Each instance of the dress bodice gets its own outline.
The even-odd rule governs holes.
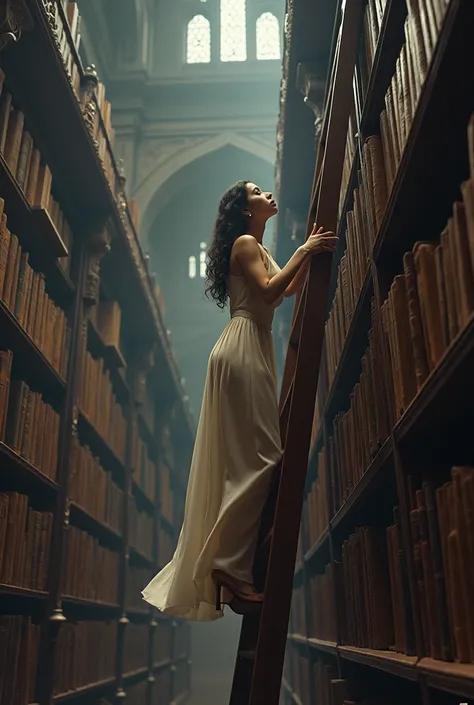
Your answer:
[[[229,287],[230,309],[231,318],[238,316],[243,316],[254,320],[258,325],[270,329],[272,325],[274,310],[282,302],[283,296],[273,304],[267,304],[261,295],[251,287],[247,279],[244,275],[239,275],[231,274],[229,277]],[[266,248],[259,244],[263,262],[271,279],[281,270]]]

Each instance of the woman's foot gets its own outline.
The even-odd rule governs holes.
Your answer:
[[[236,579],[219,570],[212,571],[212,577],[216,585],[217,596],[216,599],[216,608],[219,612],[222,608],[222,590],[225,589],[232,597],[224,602],[236,613],[242,615],[260,610],[263,599],[263,593],[258,593],[253,585]]]

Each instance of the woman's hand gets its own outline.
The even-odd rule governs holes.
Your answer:
[[[335,251],[338,241],[338,237],[335,236],[333,232],[329,231],[323,232],[323,227],[318,228],[315,223],[313,229],[305,243],[301,246],[306,255],[313,255],[330,252],[331,253]]]

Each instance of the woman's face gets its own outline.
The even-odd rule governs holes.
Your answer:
[[[273,198],[271,193],[262,191],[256,184],[249,182],[247,185],[247,196],[248,198],[246,212],[248,211],[253,218],[265,220],[276,214],[278,210],[275,200]]]

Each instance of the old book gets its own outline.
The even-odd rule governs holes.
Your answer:
[[[16,172],[16,179],[21,189],[24,189],[28,178],[33,146],[33,139],[30,133],[25,130],[22,136]]]
[[[20,151],[24,122],[24,114],[18,110],[12,110],[9,119],[4,151],[4,156],[12,174],[16,175]]]

